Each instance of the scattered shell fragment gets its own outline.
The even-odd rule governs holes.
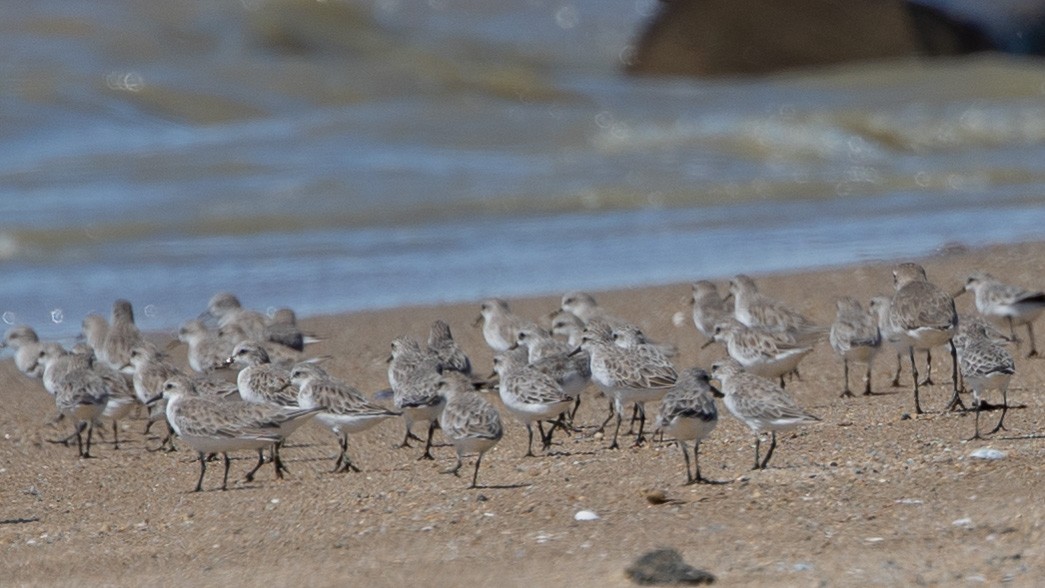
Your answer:
[[[597,520],[600,518],[594,511],[588,510],[581,510],[574,515],[574,519],[578,521],[590,521]]]

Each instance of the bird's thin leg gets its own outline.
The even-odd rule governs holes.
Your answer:
[[[947,406],[947,410],[965,410],[966,408],[960,397],[958,381],[959,382],[957,352],[952,339],[950,343],[953,371],[952,369],[953,382],[954,384],[952,397]]]
[[[771,431],[771,442],[770,447],[761,465],[761,469],[766,469],[766,468],[775,448],[777,443],[776,438],[775,431]]]
[[[1007,387],[1003,389],[1003,406],[1001,418],[995,428],[990,431],[991,434],[998,432],[1000,430],[1008,430],[1003,426],[1004,419],[1006,415],[1008,407],[1007,398]]]
[[[677,444],[681,450],[684,458],[686,470],[686,485],[692,484],[695,480],[691,474],[690,461],[688,450],[684,442],[678,439]]]
[[[264,452],[263,448],[258,448],[258,461],[254,468],[249,471],[245,476],[245,481],[249,482],[253,481],[254,477],[256,473],[262,466],[265,462],[264,456]]]
[[[224,469],[222,489],[223,491],[227,490],[228,477],[231,461],[229,457],[227,452],[223,452],[224,464]]]
[[[931,350],[926,350],[926,376],[924,380],[922,380],[921,385],[935,385],[931,377],[932,361]]]
[[[438,423],[434,420],[430,422],[424,453],[417,460],[434,460],[434,456],[431,454],[432,440],[434,435],[434,431]]]
[[[844,389],[840,396],[842,398],[854,396],[850,389],[849,384],[849,369],[848,362],[847,358],[843,357],[844,379]]]
[[[1028,332],[1028,337],[1030,341],[1030,351],[1026,357],[1038,357],[1038,352],[1036,348],[1035,337],[1033,331],[1032,322],[1027,322],[1026,324]]]
[[[200,463],[200,473],[197,484],[194,491],[197,492],[202,492],[202,485],[205,473],[206,467],[206,461],[204,452],[198,452],[198,459]]]
[[[914,397],[916,414],[923,414],[923,410],[921,408],[919,398],[919,385],[917,368],[915,362],[915,356],[913,347],[909,347],[909,355],[911,363],[914,385]]]
[[[469,488],[477,488],[477,478],[480,465],[483,454],[481,453],[477,456],[475,468],[473,475],[473,479]]]

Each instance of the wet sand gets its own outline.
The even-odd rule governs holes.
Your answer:
[[[1037,585],[1045,575],[1045,498],[1042,459],[1045,454],[1045,360],[1019,358],[1010,391],[1009,430],[972,442],[973,415],[942,412],[950,393],[950,359],[941,349],[921,401],[929,414],[914,416],[908,365],[901,388],[889,387],[895,358],[882,352],[876,365],[873,397],[840,398],[842,365],[825,340],[801,366],[802,379],[789,384],[789,393],[824,422],[784,434],[768,470],[751,472],[753,434],[722,407],[719,426],[701,447],[702,474],[724,483],[685,486],[682,455],[670,440],[615,450],[593,430],[606,414],[606,401],[587,391],[578,419],[585,432],[559,438],[549,455],[525,459],[526,429],[503,411],[505,439],[485,457],[477,489],[467,490],[467,479],[438,474],[454,462],[450,447],[436,447],[436,462],[417,461],[421,448],[396,449],[403,423],[392,420],[350,440],[350,453],[363,473],[330,474],[337,448],[333,434],[312,422],[297,432],[282,453],[292,474],[280,482],[266,466],[252,484],[238,480],[253,462],[249,452],[235,456],[230,490],[220,492],[220,463],[210,466],[203,493],[191,493],[199,469],[187,447],[170,454],[146,452],[142,419],[124,422],[121,450],[99,442],[92,460],[77,460],[74,449],[46,442],[68,432],[49,423],[55,406],[40,384],[18,374],[9,356],[0,363],[0,577],[3,585],[379,585],[628,586],[623,570],[644,551],[663,546],[676,548],[690,564],[714,573],[722,585],[963,585],[971,583]],[[308,351],[331,356],[326,368],[370,393],[385,387],[388,344],[397,335],[425,336],[432,320],[445,319],[480,371],[489,369],[492,357],[472,323],[479,312],[476,303],[309,318],[303,326],[328,338]],[[686,304],[690,279],[716,279],[722,288],[728,276],[681,276],[678,285],[595,293],[602,307],[639,324],[653,339],[678,345],[677,367],[708,366],[726,353],[718,345],[703,349]],[[755,278],[764,292],[787,301],[825,326],[834,318],[834,299],[847,294],[862,299],[891,292],[890,262]],[[923,261],[932,282],[956,292],[970,271],[982,269],[1024,287],[1044,287],[1045,242],[943,254]],[[509,301],[516,312],[535,318],[557,307],[557,296]],[[970,457],[977,448],[999,449],[1006,457],[992,461]],[[575,521],[579,510],[594,510],[599,520]],[[960,313],[973,309],[970,295],[957,299]],[[174,358],[184,366],[184,349],[175,349]],[[999,413],[984,415],[991,428]],[[668,501],[649,499],[659,491]]]

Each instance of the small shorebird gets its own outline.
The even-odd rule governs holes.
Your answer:
[[[561,300],[560,309],[576,316],[586,325],[594,319],[600,319],[612,325],[616,323],[627,323],[609,313],[603,308],[599,306],[592,295],[586,292],[573,291],[565,293]]]
[[[898,333],[898,327],[891,323],[889,318],[891,303],[891,297],[881,296],[875,296],[869,302],[869,310],[876,316],[879,330],[883,344],[896,353],[896,369],[890,385],[895,388],[900,386],[900,379],[902,372],[903,356],[907,354],[908,350]]]
[[[655,352],[654,347],[642,347],[635,349],[626,349],[616,345],[611,338],[613,333],[588,327],[578,350],[587,351],[591,356],[590,367],[593,381],[612,399],[616,424],[614,436],[610,449],[619,448],[618,439],[622,418],[624,403],[642,403],[660,400],[676,384],[677,374],[669,359]],[[642,443],[643,414],[636,443]]]
[[[104,316],[94,313],[90,313],[84,317],[81,323],[81,335],[84,341],[96,352],[96,358],[103,348],[109,329],[109,322]]]
[[[552,377],[561,387],[564,393],[574,399],[574,404],[569,416],[572,421],[580,405],[582,393],[591,381],[590,357],[584,350],[574,354],[575,347],[571,347],[567,342],[554,338],[544,331],[535,327],[519,330],[518,344],[527,350],[526,358],[530,366]]]
[[[1006,322],[1010,328],[1012,338],[1018,342],[1015,333],[1015,326],[1026,325],[1030,342],[1030,350],[1027,357],[1033,357],[1038,355],[1032,324],[1045,309],[1045,292],[1026,290],[1020,287],[1006,284],[984,272],[976,272],[969,276],[962,292],[974,292],[976,309],[986,317]]]
[[[492,298],[480,302],[481,313],[474,323],[477,327],[481,322],[483,336],[489,347],[495,352],[503,352],[516,345],[518,330],[524,327],[535,326],[534,322],[513,313],[504,299]]]
[[[139,345],[132,349],[129,363],[133,369],[132,383],[136,397],[144,405],[161,393],[165,382],[169,379],[180,374],[180,370],[170,363],[151,345]],[[155,422],[163,420],[169,431],[156,450],[166,448],[173,450],[172,438],[173,431],[165,420],[165,402],[161,400],[151,405],[147,424],[142,434],[147,434]]]
[[[971,325],[960,329],[954,340],[963,381],[972,388],[976,409],[975,432],[973,439],[980,439],[979,416],[985,400],[982,394],[989,389],[996,389],[1002,392],[1003,399],[1002,414],[997,426],[987,433],[992,434],[1004,428],[1003,422],[1008,408],[1007,393],[1009,382],[1015,371],[1015,364],[1012,356],[1004,347],[993,340],[982,325]]]
[[[786,331],[776,331],[761,327],[750,327],[730,317],[726,322],[716,325],[712,341],[723,343],[731,357],[751,373],[768,378],[779,378],[781,387],[785,386],[784,375],[797,371],[798,364],[814,349],[812,344],[796,338]]]
[[[499,395],[505,407],[514,417],[525,425],[528,433],[528,448],[525,457],[533,457],[532,445],[533,435],[532,425],[535,421],[540,431],[543,451],[547,451],[551,445],[552,435],[557,424],[552,422],[546,435],[540,421],[553,421],[568,411],[573,403],[574,398],[566,394],[553,377],[527,364],[524,357],[517,357],[513,352],[505,352],[495,356],[493,361],[494,369],[499,377]]]
[[[272,318],[265,324],[265,340],[269,342],[279,344],[296,351],[303,352],[306,345],[321,341],[321,339],[304,332],[297,324],[296,312],[289,308],[279,308],[273,313]]]
[[[178,333],[178,342],[185,343],[188,347],[187,358],[190,368],[199,374],[204,374],[227,367],[225,361],[232,353],[237,342],[230,339],[221,337],[217,331],[209,330],[201,319],[193,319],[181,326]],[[172,342],[171,347],[177,343]]]
[[[244,401],[257,404],[269,404],[286,407],[297,407],[297,391],[290,381],[290,372],[271,364],[267,351],[260,343],[245,341],[236,345],[230,357],[225,360],[226,365],[238,364],[241,368],[237,376],[237,385],[240,395]]]
[[[872,383],[871,379],[873,360],[881,345],[882,339],[878,324],[877,315],[870,311],[865,311],[857,299],[846,296],[836,302],[836,318],[831,327],[829,335],[830,344],[843,360],[844,372],[844,388],[841,397],[853,397],[849,384],[849,362],[853,361],[867,365],[865,380],[864,396],[872,394]]]
[[[571,346],[568,342],[554,337],[551,333],[535,325],[519,328],[517,335],[517,344],[527,349],[527,363],[534,363],[546,357],[551,357],[568,354],[574,350],[576,346]]]
[[[314,417],[338,436],[340,452],[336,460],[333,472],[360,471],[347,454],[349,435],[365,431],[385,420],[402,414],[369,401],[359,390],[330,376],[320,367],[310,363],[300,363],[291,370],[291,380],[298,388],[298,403],[303,408],[319,408],[323,410]]]
[[[127,375],[126,369],[118,370],[96,361],[94,350],[83,344],[83,350],[77,351],[88,355],[91,368],[103,381],[108,392],[108,396],[102,417],[111,420],[114,439],[113,444],[114,451],[119,449],[119,421],[129,415],[131,411],[138,403],[131,377]],[[75,346],[73,352],[77,352]]]
[[[245,341],[236,345],[231,356],[225,360],[226,365],[236,364],[241,366],[236,381],[240,397],[248,403],[284,408],[298,408],[297,388],[292,385],[289,371],[272,364],[265,348],[259,342]],[[275,466],[277,477],[282,478],[282,472],[289,472],[280,458],[281,441],[272,446],[272,460]]]
[[[575,349],[580,345],[585,327],[584,322],[577,316],[569,312],[561,310],[557,310],[550,315],[551,327],[551,334],[557,337],[566,338],[567,342],[571,349]]]
[[[706,280],[702,280],[692,284],[692,295],[689,300],[692,307],[692,320],[698,331],[708,340],[713,339],[715,326],[733,315],[732,311],[727,305],[724,299],[720,296],[714,283]]]
[[[914,358],[916,350],[926,350],[931,363],[931,349],[950,342],[957,329],[958,319],[953,297],[928,281],[924,268],[914,263],[901,263],[893,269],[895,292],[890,302],[888,317],[890,327],[887,331],[890,342],[898,347],[907,350],[911,363],[914,380],[915,409],[917,414],[923,413],[919,400],[919,388],[918,373]],[[956,350],[951,342],[953,393],[948,409],[962,405],[958,394],[958,368]],[[931,384],[930,373],[928,369],[925,383]]]
[[[726,360],[712,365],[712,378],[721,382],[725,405],[731,413],[749,427],[756,434],[754,469],[765,469],[776,446],[776,432],[790,429],[797,426],[817,422],[821,420],[799,407],[791,397],[771,380],[744,371],[740,364],[733,360]],[[761,431],[771,431],[771,445],[764,458],[759,460]]]
[[[93,356],[68,352],[56,343],[46,343],[38,354],[38,360],[43,367],[43,380],[45,387],[54,397],[59,414],[73,418],[75,425],[74,434],[76,438],[79,458],[90,458],[90,447],[95,422],[103,415],[109,399],[109,389],[102,377],[92,369]],[[85,428],[87,429],[86,444],[81,436]],[[64,443],[69,439],[59,442]]]
[[[417,341],[404,337],[398,337],[391,342],[391,354],[388,360],[388,378],[393,394],[395,408],[402,412],[405,423],[405,436],[399,447],[410,447],[409,440],[413,438],[419,440],[411,431],[414,422],[429,422],[428,433],[424,451],[420,459],[434,459],[431,453],[432,441],[439,417],[446,400],[437,393],[436,385],[440,377],[438,358],[421,350]]]
[[[143,341],[141,333],[135,324],[132,306],[130,302],[124,299],[118,299],[113,304],[109,327],[101,348],[95,348],[98,359],[114,369],[120,369],[129,363],[131,349]]]
[[[431,326],[427,343],[427,352],[436,358],[439,364],[443,369],[457,371],[470,377],[472,373],[471,361],[453,338],[449,325],[441,320],[435,320]]]
[[[41,378],[43,374],[43,368],[37,360],[42,346],[36,331],[28,325],[18,325],[10,328],[6,331],[3,339],[0,343],[0,348],[10,348],[14,350],[16,367],[25,376],[37,379]]]
[[[244,308],[236,296],[228,292],[218,292],[208,302],[207,310],[200,315],[201,319],[209,316],[217,320],[219,328],[225,328],[234,325],[241,329],[247,339],[258,341],[267,341],[266,329],[268,325],[267,317],[262,313]]]
[[[713,393],[722,394],[710,384],[708,375],[703,369],[692,368],[680,372],[676,384],[662,399],[654,430],[661,430],[674,437],[684,457],[686,468],[687,484],[708,481],[700,475],[699,461],[699,449],[701,441],[708,436],[718,423],[718,414],[713,397]],[[693,462],[695,471],[691,473],[687,442],[693,442]]]
[[[753,279],[744,274],[738,274],[730,281],[729,288],[734,301],[734,318],[746,326],[764,328],[772,331],[787,332],[803,337],[808,334],[822,332],[823,329],[801,314],[782,302],[764,295],[760,292]]]
[[[439,395],[445,399],[445,407],[439,416],[439,424],[445,436],[455,446],[456,462],[454,467],[443,472],[459,475],[463,457],[470,454],[477,454],[475,468],[469,488],[476,488],[478,472],[483,455],[500,441],[504,433],[499,412],[475,390],[469,380],[461,374],[452,371],[445,373],[436,385]]]
[[[313,416],[320,409],[296,409],[292,410],[218,399],[214,397],[198,395],[190,379],[185,376],[175,376],[164,383],[161,395],[151,400],[167,399],[166,414],[168,422],[182,440],[197,452],[200,465],[200,474],[194,491],[201,492],[206,468],[207,455],[221,453],[224,458],[224,472],[222,490],[226,490],[230,463],[228,452],[240,450],[258,450],[260,463],[246,476],[249,481],[262,463],[261,455],[264,448],[280,443],[288,433]]]

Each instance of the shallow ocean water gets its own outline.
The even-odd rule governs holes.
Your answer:
[[[652,1],[488,3],[466,0],[349,2],[247,1],[222,3],[170,2],[152,6],[115,0],[86,8],[54,0],[9,7],[0,28],[0,216],[0,316],[8,323],[30,323],[47,336],[74,334],[86,312],[106,312],[117,296],[132,300],[144,328],[167,329],[200,312],[213,292],[229,289],[254,308],[292,307],[307,314],[658,283],[924,255],[955,242],[969,246],[1042,239],[1045,227],[1045,62],[999,56],[868,64],[752,79],[660,80],[626,78],[619,71],[641,23],[656,6]]]

